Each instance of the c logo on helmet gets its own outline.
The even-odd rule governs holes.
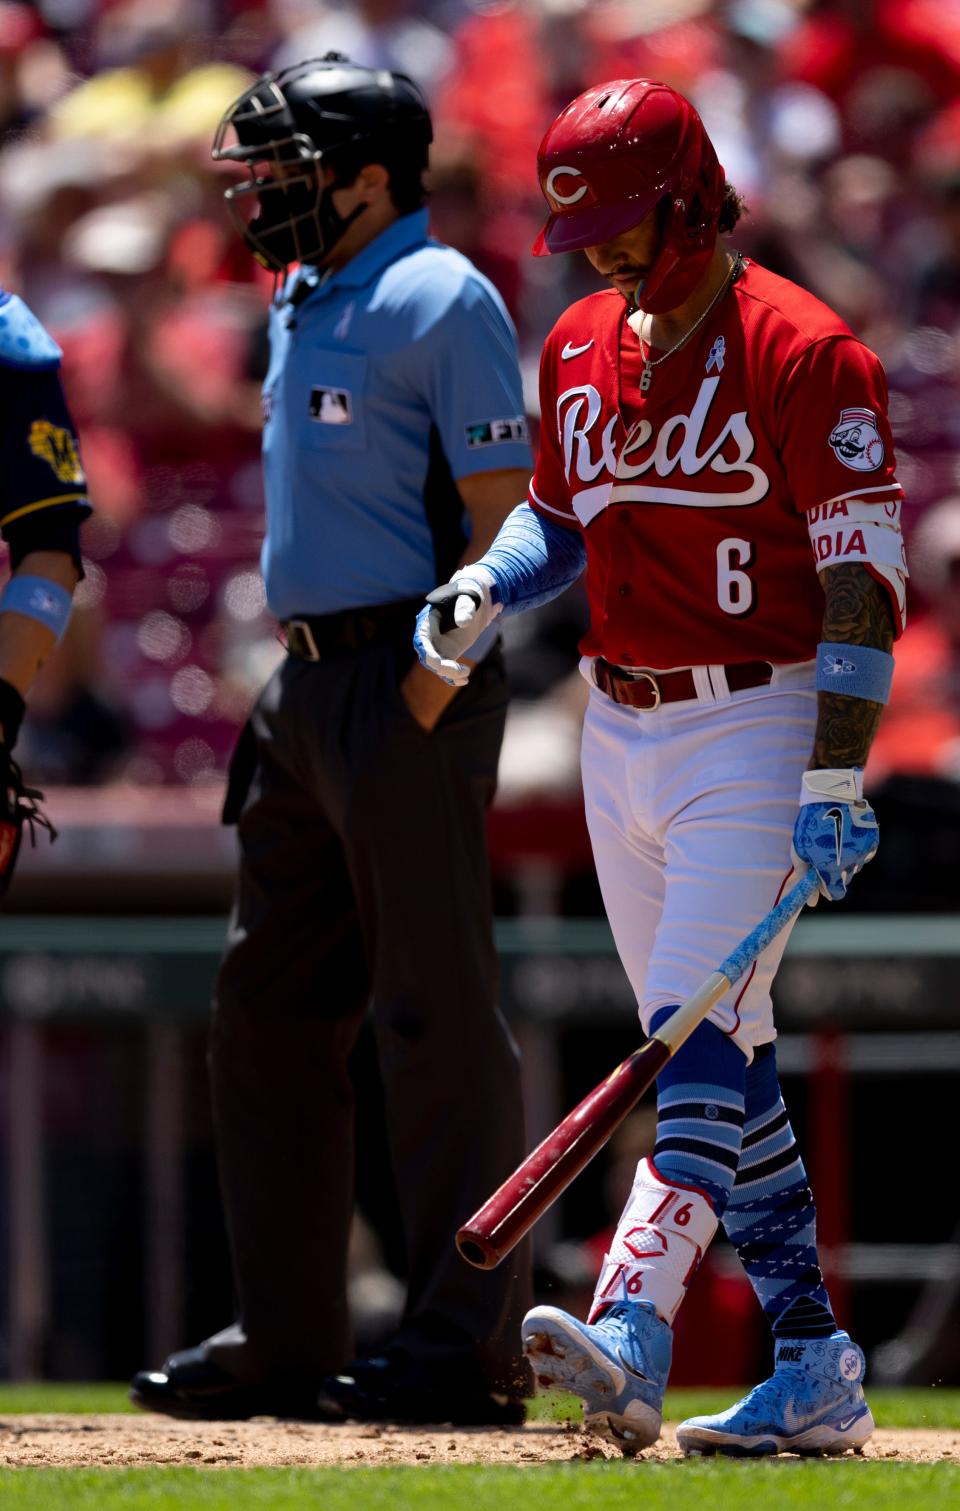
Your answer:
[[[566,166],[557,166],[551,170],[546,180],[546,191],[559,205],[568,206],[578,202],[588,191],[588,184],[583,180],[580,185],[572,194],[562,194],[555,186],[557,178],[565,175],[583,179],[577,168]]]

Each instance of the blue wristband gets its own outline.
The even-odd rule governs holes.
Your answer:
[[[891,654],[871,647],[821,641],[817,648],[816,691],[832,692],[884,704],[888,701],[893,677],[894,659]]]
[[[0,597],[0,612],[11,611],[33,619],[46,627],[59,639],[66,628],[72,605],[72,594],[59,584],[38,576],[18,575],[10,578]]]

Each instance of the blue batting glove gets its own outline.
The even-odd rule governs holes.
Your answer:
[[[795,864],[812,867],[818,875],[820,887],[811,900],[812,906],[821,895],[837,901],[845,896],[849,881],[876,853],[879,841],[877,819],[869,803],[863,796],[863,773],[861,768],[816,770],[805,772],[802,781],[801,805],[794,829],[792,854]]]
[[[450,581],[427,594],[427,604],[417,617],[413,641],[420,663],[449,685],[461,687],[469,680],[471,666],[460,659],[472,647],[499,612],[501,606],[493,603],[489,575],[466,568],[458,571]]]

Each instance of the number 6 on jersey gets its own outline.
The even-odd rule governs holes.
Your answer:
[[[751,564],[753,559],[753,544],[741,538],[729,537],[720,542],[717,547],[717,597],[720,608],[730,616],[740,616],[750,612],[755,604],[755,586],[753,581],[742,568]]]

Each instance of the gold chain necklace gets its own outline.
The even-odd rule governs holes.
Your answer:
[[[641,392],[646,393],[651,387],[654,369],[682,348],[705,321],[713,309],[729,289],[743,268],[743,257],[738,251],[727,277],[705,309],[686,333],[666,352],[656,359],[651,359],[648,354],[648,349],[638,326],[637,333],[644,365],[639,386]]]

